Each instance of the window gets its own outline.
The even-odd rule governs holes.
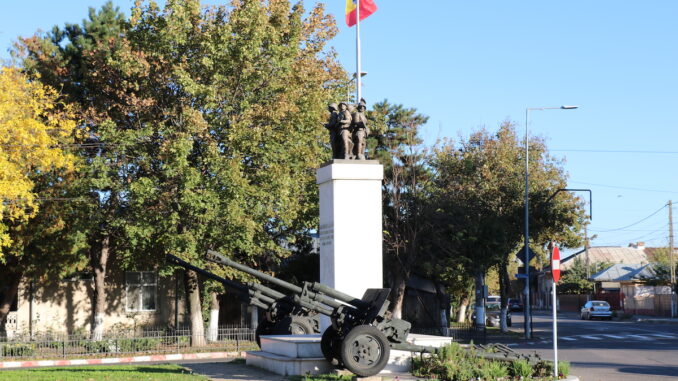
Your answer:
[[[125,276],[126,292],[126,311],[156,311],[157,287],[157,275],[153,272],[126,272]]]

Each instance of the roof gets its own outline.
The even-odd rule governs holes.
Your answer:
[[[616,264],[591,276],[591,280],[598,282],[619,282],[637,280],[641,280],[644,278],[651,278],[655,275],[651,264]]]
[[[649,263],[649,259],[644,247],[641,246],[637,248],[633,247],[620,247],[602,246],[600,247],[591,247],[588,249],[589,263],[596,263],[607,262],[613,264],[645,264]],[[574,264],[574,259],[579,258],[584,261],[586,260],[585,255],[585,250],[582,250],[562,260],[560,265],[561,271],[569,270]]]

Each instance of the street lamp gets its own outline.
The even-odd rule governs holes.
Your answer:
[[[356,80],[356,73],[353,73],[352,77],[347,83],[347,103],[350,103],[350,84],[354,81]],[[363,77],[369,73],[363,71],[360,73],[360,77]],[[357,99],[356,98],[356,102],[358,102],[361,100]]]
[[[524,330],[526,339],[531,339],[532,335],[531,328],[532,324],[531,319],[530,285],[529,270],[529,198],[529,138],[529,111],[558,109],[569,110],[578,108],[578,106],[564,105],[559,107],[550,107],[526,108],[525,137],[525,198],[524,217],[525,221],[524,248],[525,287],[524,288],[525,301],[524,308]]]

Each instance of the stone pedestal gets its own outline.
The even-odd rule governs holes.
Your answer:
[[[367,288],[383,288],[382,253],[382,204],[381,187],[383,176],[383,166],[376,160],[334,160],[318,168],[316,179],[320,190],[320,223],[319,227],[320,251],[320,282],[354,297],[361,298]]]

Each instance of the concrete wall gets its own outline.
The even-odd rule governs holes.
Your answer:
[[[18,297],[18,308],[16,314],[16,327],[7,326],[8,335],[31,332],[35,333],[54,332],[70,334],[89,331],[91,327],[93,286],[93,280],[58,281],[35,283],[31,294],[30,283],[26,281],[20,285]],[[106,278],[106,301],[107,307],[105,311],[104,330],[139,328],[145,326],[153,326],[164,327],[175,322],[175,292],[176,280],[175,276],[157,278],[157,295],[155,311],[131,312],[125,309],[126,296],[124,271],[111,271]],[[183,313],[186,309],[184,301],[183,280],[179,280],[179,326],[188,322],[188,315]],[[14,328],[16,332],[10,332]]]

